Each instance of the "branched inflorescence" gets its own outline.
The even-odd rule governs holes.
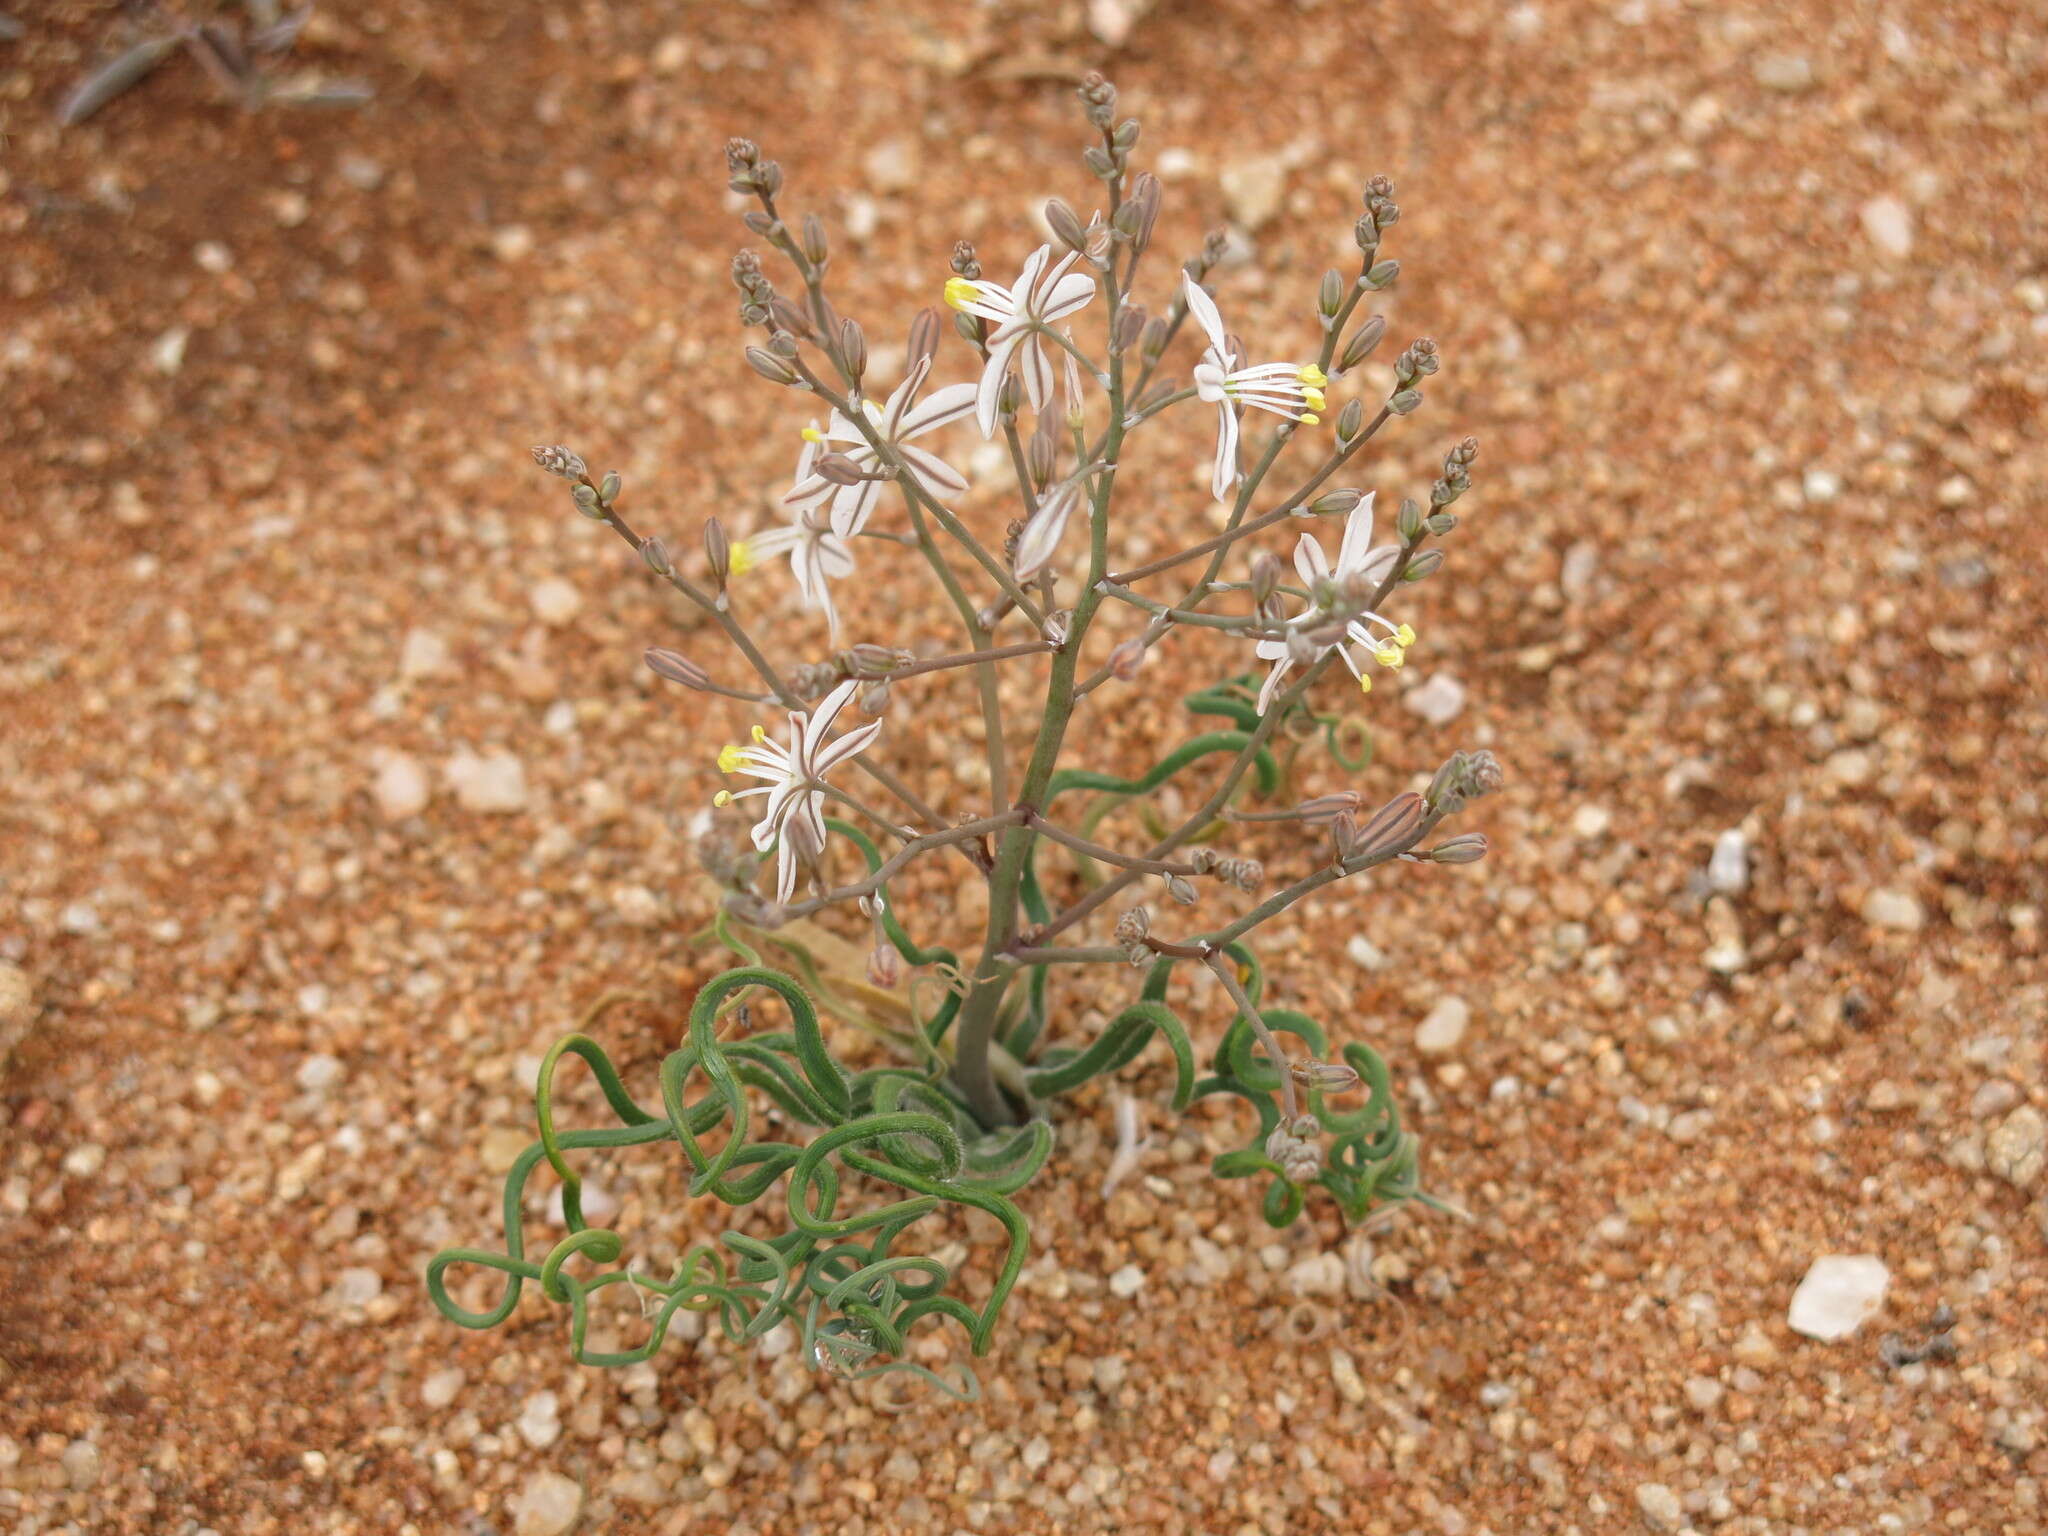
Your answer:
[[[972,1388],[903,1359],[910,1330],[929,1317],[957,1322],[980,1354],[1026,1258],[1026,1222],[1014,1198],[1051,1152],[1049,1102],[1163,1044],[1174,1061],[1173,1109],[1210,1096],[1243,1099],[1256,1119],[1243,1146],[1214,1159],[1219,1177],[1263,1179],[1263,1216],[1286,1226],[1320,1188],[1350,1220],[1423,1193],[1383,1059],[1291,1009],[1266,1006],[1249,936],[1319,888],[1392,861],[1467,864],[1485,856],[1485,838],[1439,829],[1502,777],[1490,752],[1454,753],[1427,785],[1377,806],[1350,788],[1300,796],[1297,757],[1315,743],[1353,773],[1369,761],[1371,738],[1354,718],[1316,713],[1310,694],[1334,670],[1366,691],[1418,641],[1396,599],[1439,567],[1477,445],[1456,443],[1425,501],[1401,500],[1391,541],[1374,543],[1374,495],[1331,483],[1391,419],[1413,413],[1440,358],[1429,340],[1404,348],[1379,399],[1330,397],[1371,358],[1387,327],[1358,306],[1398,275],[1380,247],[1399,210],[1383,177],[1366,187],[1355,273],[1327,272],[1316,293],[1316,355],[1263,361],[1229,330],[1206,282],[1225,250],[1215,236],[1176,275],[1155,315],[1134,299],[1161,206],[1161,184],[1131,163],[1138,125],[1116,119],[1114,89],[1092,77],[1081,92],[1096,139],[1084,153],[1107,210],[1086,219],[1056,199],[1044,211],[1055,241],[1032,252],[1010,283],[991,281],[972,245],[956,245],[943,294],[977,371],[940,384],[941,313],[916,316],[894,386],[873,383],[865,332],[827,297],[828,236],[815,216],[791,224],[780,209],[782,170],[743,139],[727,146],[729,185],[752,200],[745,223],[795,270],[784,292],[751,252],[732,262],[752,370],[813,403],[780,524],[738,541],[714,518],[704,528],[701,578],[624,517],[620,482],[559,445],[533,457],[725,635],[752,676],[741,686],[664,647],[645,659],[669,683],[786,712],[716,759],[734,784],[715,800],[757,812],[744,839],[715,818],[698,851],[723,893],[712,933],[742,960],[698,993],[686,1042],[661,1064],[659,1109],[636,1101],[593,1039],[572,1035],[546,1057],[537,1089],[540,1140],[514,1164],[504,1197],[505,1251],[451,1250],[429,1269],[435,1303],[465,1327],[504,1322],[528,1281],[569,1311],[578,1358],[613,1365],[651,1355],[680,1309],[713,1314],[735,1340],[791,1324],[814,1363],[850,1374],[913,1369],[952,1391]],[[625,1264],[620,1234],[584,1221],[575,1155],[662,1141],[678,1144],[695,1195],[785,1211],[787,1230],[768,1239],[730,1231],[659,1275]],[[1064,764],[1072,723],[1098,688],[1131,683],[1154,648],[1180,632],[1211,633],[1236,655],[1186,707],[1212,723],[1133,777]],[[1137,565],[1113,562],[1115,486],[1132,438],[1183,405],[1214,413],[1210,487],[1227,509],[1221,533]],[[951,669],[969,673],[979,693],[990,800],[945,813],[879,759],[891,701]],[[845,636],[834,591],[870,545],[923,564],[958,617],[966,643],[937,656]],[[896,913],[891,883],[925,856],[963,859],[988,886],[988,924],[973,958],[915,941]],[[832,646],[822,659],[778,666],[743,618],[750,571],[786,558],[799,609],[821,616]],[[969,483],[929,439],[969,421],[1008,458],[1019,502],[991,540],[962,511]],[[955,1293],[930,1221],[963,1206],[987,1212],[1005,1233],[1002,1257],[977,1307]],[[1057,972],[1092,964],[1141,968],[1135,996],[1087,1039],[1059,1027]],[[1204,1071],[1169,995],[1179,970],[1210,976],[1235,1011]],[[587,1348],[592,1299],[625,1285],[652,1320],[642,1344],[624,1354]],[[587,1063],[618,1125],[558,1130],[554,1075],[568,1054]],[[1298,830],[1307,869],[1276,889],[1264,863],[1217,844],[1255,823]],[[820,1006],[898,1045],[901,1060],[853,1073],[825,1045]],[[562,1182],[565,1238],[528,1253],[525,1184],[544,1161]],[[1043,705],[1014,761],[997,682],[1004,666],[1043,672]],[[477,1266],[505,1277],[495,1304],[468,1308],[447,1289],[452,1266]],[[1250,910],[1207,927],[1169,917],[1200,905],[1205,885],[1248,894]],[[832,907],[856,907],[874,935],[864,963],[836,936],[810,920]],[[1289,446],[1327,426],[1328,448],[1291,487],[1268,488]],[[1287,565],[1249,542],[1294,521],[1334,524],[1335,540],[1303,529]],[[1101,840],[1102,821],[1128,805],[1144,820],[1148,843],[1121,849]],[[1107,647],[1089,645],[1105,612],[1135,609],[1141,627]],[[1189,327],[1200,353],[1184,386],[1162,371]],[[790,1027],[755,1030],[749,1002],[778,997]],[[1194,808],[1168,819],[1154,794],[1171,782]],[[800,979],[761,963],[768,944],[788,952]],[[860,855],[859,874],[834,873],[840,847]],[[1162,594],[1156,580],[1187,568],[1182,589]]]

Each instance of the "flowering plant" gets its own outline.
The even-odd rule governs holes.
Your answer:
[[[1320,739],[1350,772],[1366,765],[1356,724],[1310,707],[1336,659],[1364,691],[1378,668],[1400,668],[1416,631],[1385,611],[1438,568],[1477,445],[1457,443],[1423,504],[1402,500],[1390,540],[1376,544],[1374,495],[1329,483],[1391,420],[1414,412],[1438,354],[1426,339],[1401,352],[1376,407],[1355,396],[1321,429],[1332,389],[1364,367],[1387,328],[1356,310],[1398,274],[1380,246],[1399,213],[1384,178],[1366,187],[1355,275],[1322,278],[1315,358],[1252,362],[1205,286],[1225,253],[1217,236],[1180,269],[1157,316],[1136,302],[1162,199],[1159,181],[1131,164],[1138,124],[1116,121],[1114,89],[1092,76],[1081,92],[1096,139],[1085,152],[1107,210],[1085,221],[1058,199],[1045,208],[1054,241],[1032,252],[1012,285],[989,282],[971,245],[957,245],[943,295],[979,375],[923,392],[939,367],[940,312],[917,315],[894,390],[874,386],[865,332],[827,297],[828,239],[817,218],[784,219],[781,169],[745,140],[727,146],[730,186],[753,201],[745,223],[793,267],[798,288],[780,291],[749,252],[733,261],[753,370],[815,403],[782,525],[735,542],[715,518],[705,525],[702,577],[628,523],[620,480],[558,446],[535,458],[725,635],[754,676],[737,687],[670,649],[646,653],[655,674],[686,689],[785,709],[789,734],[724,748],[716,767],[751,784],[717,793],[719,808],[758,804],[744,841],[714,817],[699,852],[722,891],[711,933],[742,962],[705,985],[659,1075],[659,1106],[641,1105],[593,1038],[572,1034],[544,1058],[536,1090],[539,1136],[509,1174],[505,1250],[452,1249],[429,1267],[432,1297],[457,1323],[482,1328],[509,1318],[525,1281],[570,1311],[577,1357],[599,1364],[646,1359],[678,1313],[712,1313],[736,1340],[793,1323],[812,1362],[853,1375],[907,1369],[965,1393],[972,1373],[942,1377],[903,1357],[911,1329],[930,1317],[958,1323],[981,1354],[1028,1251],[1019,1194],[1053,1148],[1049,1103],[1162,1043],[1174,1059],[1173,1108],[1218,1095],[1242,1100],[1255,1118],[1244,1145],[1213,1160],[1219,1177],[1263,1179],[1262,1215],[1284,1227],[1319,1189],[1350,1219],[1423,1194],[1384,1060],[1367,1044],[1332,1044],[1315,1019],[1261,1002],[1263,973],[1246,939],[1319,888],[1391,861],[1464,865],[1485,855],[1483,836],[1437,836],[1441,825],[1501,781],[1491,753],[1453,754],[1424,789],[1398,793],[1374,811],[1353,788],[1303,796],[1293,787],[1301,749]],[[666,1275],[625,1260],[621,1234],[585,1221],[574,1153],[664,1141],[679,1144],[693,1194],[786,1212],[786,1230],[766,1238],[735,1231],[688,1250]],[[1130,685],[1153,648],[1189,630],[1240,648],[1187,710],[1219,720],[1133,779],[1067,764],[1072,724],[1097,690]],[[1116,485],[1134,438],[1187,401],[1216,410],[1211,488],[1227,510],[1217,535],[1134,566],[1113,562]],[[970,812],[943,812],[885,762],[889,706],[935,672],[967,671],[980,697],[989,803]],[[935,656],[864,640],[842,648],[834,591],[870,541],[924,563],[960,619],[967,645]],[[988,889],[986,929],[971,960],[913,937],[891,894],[905,868],[927,857],[961,861]],[[1307,871],[1228,919],[1168,926],[1141,899],[1152,886],[1179,912],[1199,904],[1204,884],[1257,895],[1267,871],[1217,843],[1255,825],[1297,828]],[[917,439],[971,417],[1013,470],[1019,513],[990,541],[961,512],[967,478]],[[799,610],[823,615],[835,648],[823,662],[778,666],[746,621],[758,565],[788,556]],[[1002,1254],[972,1304],[914,1234],[951,1206],[984,1210],[1003,1228]],[[1057,976],[1090,964],[1140,968],[1136,994],[1088,1039],[1068,1025]],[[1204,1072],[1171,997],[1182,972],[1213,977],[1233,1013]],[[619,1124],[605,1129],[557,1127],[555,1073],[569,1055],[586,1062]],[[592,1301],[628,1285],[654,1323],[629,1352],[587,1347]],[[522,1225],[525,1183],[544,1160],[561,1181],[564,1238],[530,1255]],[[1286,522],[1341,522],[1335,563],[1311,526],[1298,534],[1292,583],[1271,551],[1227,578],[1231,558]],[[1042,704],[1016,760],[997,674],[1025,666],[1042,672]],[[869,1028],[902,1053],[861,1067],[826,1041],[820,1011]],[[1135,801],[1149,814],[1149,845],[1131,852],[1098,839],[1107,812]],[[1170,821],[1151,797],[1196,764],[1216,771],[1185,815]],[[1316,467],[1284,493],[1267,490],[1282,453],[1309,434],[1324,440]],[[457,1264],[504,1276],[493,1307],[463,1306],[447,1287]],[[864,968],[842,938],[813,918],[855,907],[873,936]],[[1190,319],[1203,349],[1185,386],[1163,372]],[[1069,895],[1038,867],[1049,845],[1075,854],[1080,888]],[[1142,622],[1091,665],[1101,620],[1134,609]],[[1140,588],[1196,561],[1199,574],[1171,601]],[[755,1028],[755,1003],[787,1014],[787,1028]],[[762,961],[769,946],[790,955],[801,980]],[[900,528],[880,528],[887,491],[904,514]],[[1254,449],[1251,411],[1276,420]],[[1072,330],[1089,319],[1100,344],[1085,348]]]

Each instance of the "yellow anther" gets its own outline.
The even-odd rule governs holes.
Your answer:
[[[1319,424],[1321,418],[1314,413],[1305,411],[1299,414],[1296,418],[1300,423],[1313,426]]]
[[[1399,645],[1404,648],[1411,646],[1415,643],[1417,638],[1416,633],[1410,625],[1404,622],[1398,627],[1394,638]]]
[[[1374,652],[1375,659],[1382,665],[1390,669],[1398,669],[1405,661],[1405,653],[1397,642],[1389,641],[1377,647]]]
[[[1326,405],[1326,397],[1320,388],[1311,386],[1304,390],[1304,400],[1310,408],[1316,411],[1322,411]]]
[[[722,809],[733,803],[734,797],[730,791],[720,790],[714,796],[712,802],[714,806]]]
[[[805,441],[815,444],[823,444],[826,440],[824,433],[813,425],[808,425],[801,431],[801,436]]]
[[[721,772],[731,773],[737,770],[744,761],[744,752],[738,745],[728,744],[721,751],[717,760],[717,766]]]
[[[1373,685],[1370,675],[1362,675],[1358,678],[1360,693],[1370,693]]]
[[[763,727],[757,724],[751,728],[751,734],[753,741],[757,744],[764,744],[767,740],[767,733]]]
[[[1297,370],[1297,377],[1301,382],[1314,388],[1321,388],[1327,385],[1330,379],[1317,365],[1309,364]]]
[[[755,567],[756,563],[751,547],[746,541],[736,541],[731,544],[729,550],[729,567],[731,575],[745,575]]]
[[[963,312],[980,299],[977,284],[961,276],[954,276],[945,284],[944,297],[948,305]]]

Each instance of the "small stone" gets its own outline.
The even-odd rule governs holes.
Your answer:
[[[522,810],[527,803],[528,793],[523,763],[507,751],[480,755],[463,751],[450,760],[446,768],[446,775],[464,809],[481,814],[509,814]]]
[[[1894,259],[1903,259],[1911,253],[1914,235],[1913,215],[1910,208],[1896,196],[1884,195],[1869,200],[1861,206],[1860,219],[1865,234],[1884,256]]]
[[[1784,93],[1797,93],[1809,90],[1815,81],[1811,61],[1802,54],[1772,53],[1759,56],[1753,66],[1753,77],[1759,85],[1768,90]]]
[[[1278,213],[1285,193],[1288,164],[1284,156],[1266,155],[1237,162],[1222,169],[1219,181],[1226,209],[1231,219],[1246,231],[1255,232]]]
[[[1644,1523],[1649,1529],[1660,1532],[1677,1532],[1684,1523],[1684,1513],[1678,1496],[1666,1484],[1646,1483],[1636,1487],[1635,1496]]]
[[[1285,1277],[1289,1289],[1301,1297],[1336,1296],[1343,1294],[1346,1281],[1346,1271],[1343,1259],[1336,1253],[1327,1251],[1306,1257],[1289,1268]]]
[[[1096,1389],[1106,1396],[1111,1395],[1123,1384],[1127,1376],[1127,1363],[1122,1356],[1108,1355],[1097,1358],[1093,1363],[1091,1374]]]
[[[71,1148],[65,1154],[62,1160],[63,1171],[71,1177],[88,1178],[95,1176],[105,1165],[107,1158],[107,1150],[102,1144],[87,1142]]]
[[[58,916],[58,926],[64,933],[79,937],[91,937],[99,934],[103,926],[101,918],[96,908],[88,902],[79,901],[70,903],[63,907]]]
[[[863,162],[869,188],[876,193],[891,194],[910,190],[916,183],[921,170],[917,142],[912,138],[897,136],[880,141],[870,148]]]
[[[1589,805],[1580,807],[1574,814],[1572,821],[1572,832],[1582,840],[1590,841],[1600,837],[1607,831],[1611,821],[1611,814],[1603,807]]]
[[[1332,1379],[1340,1395],[1350,1404],[1361,1405],[1367,1400],[1367,1389],[1354,1359],[1344,1349],[1333,1350],[1330,1358]]]
[[[10,963],[0,962],[0,1066],[4,1064],[14,1049],[27,1034],[37,1015],[32,984],[26,971]]]
[[[541,1391],[530,1396],[525,1402],[515,1426],[521,1438],[532,1449],[543,1450],[552,1445],[560,1436],[559,1401],[556,1394],[550,1391]]]
[[[1126,1264],[1109,1276],[1108,1287],[1114,1295],[1123,1299],[1134,1297],[1146,1282],[1145,1272],[1135,1264]]]
[[[419,761],[408,754],[395,752],[386,756],[378,769],[372,791],[380,814],[388,824],[406,820],[424,811],[431,799],[432,789],[429,777]]]
[[[460,1367],[448,1367],[430,1374],[421,1385],[421,1400],[429,1410],[439,1410],[450,1406],[459,1395],[466,1381],[466,1373]]]
[[[1904,932],[1919,932],[1924,925],[1924,913],[1920,903],[1911,893],[1889,888],[1879,888],[1867,893],[1862,906],[1862,918],[1872,926]]]
[[[1707,868],[1707,883],[1714,892],[1725,895],[1737,895],[1745,890],[1749,879],[1748,846],[1744,833],[1738,828],[1725,831],[1717,837]]]
[[[60,1461],[68,1486],[75,1491],[84,1491],[92,1488],[99,1482],[102,1471],[102,1458],[99,1449],[91,1442],[82,1438],[72,1440],[61,1453]]]
[[[1434,726],[1445,725],[1456,719],[1465,707],[1467,694],[1463,685],[1447,673],[1438,672],[1402,696],[1402,706]]]
[[[325,1093],[339,1084],[345,1074],[342,1062],[332,1054],[316,1053],[305,1058],[300,1064],[295,1074],[295,1081],[301,1090],[311,1093]]]
[[[1777,1347],[1758,1325],[1751,1324],[1737,1340],[1732,1349],[1733,1356],[1741,1365],[1759,1370],[1776,1363],[1779,1355]]]
[[[204,270],[215,275],[221,275],[232,269],[234,262],[233,253],[223,244],[216,241],[203,241],[194,246],[193,254],[195,262]]]
[[[1988,1119],[2011,1110],[2020,1101],[2020,1089],[2007,1079],[1995,1078],[1982,1083],[1973,1093],[1970,1104],[1970,1115],[1976,1119]]]
[[[415,626],[407,632],[401,650],[399,669],[401,679],[410,681],[429,677],[454,675],[456,671],[447,642],[437,631]]]
[[[340,1271],[335,1280],[331,1293],[335,1303],[345,1306],[361,1307],[367,1305],[381,1295],[384,1283],[378,1271],[365,1267],[350,1267]]]
[[[655,74],[665,77],[679,73],[690,59],[690,40],[682,33],[671,33],[663,38],[655,47],[649,61]]]
[[[1383,970],[1389,963],[1388,955],[1363,934],[1354,934],[1346,946],[1347,957],[1362,968],[1371,971]]]
[[[493,231],[490,238],[491,251],[499,260],[509,263],[521,261],[531,254],[535,247],[535,236],[528,226],[514,224]]]
[[[2048,1160],[2048,1123],[2041,1112],[2031,1105],[2023,1104],[2013,1110],[1986,1138],[1985,1163],[1991,1172],[2020,1188],[2028,1188],[2038,1181]]]
[[[150,360],[155,372],[167,377],[175,377],[182,369],[191,332],[189,327],[174,326],[161,333],[150,347]]]
[[[1687,1379],[1683,1389],[1689,1405],[1697,1412],[1703,1414],[1711,1412],[1722,1400],[1725,1390],[1722,1383],[1710,1377],[1694,1376]]]
[[[1809,503],[1825,503],[1833,500],[1840,494],[1842,483],[1840,476],[1831,471],[1816,467],[1810,467],[1804,473],[1802,480],[1802,489],[1805,500]]]
[[[612,906],[621,920],[634,927],[653,928],[661,921],[661,905],[655,893],[646,886],[635,884],[616,887],[612,893]]]
[[[510,1506],[515,1536],[565,1536],[581,1517],[584,1499],[584,1489],[574,1480],[554,1471],[541,1471],[532,1475]]]
[[[562,628],[572,622],[580,610],[582,603],[580,591],[569,581],[559,578],[550,578],[536,583],[529,593],[529,600],[536,616],[544,624],[551,628]]]
[[[1815,1259],[1792,1297],[1786,1321],[1795,1332],[1827,1343],[1849,1336],[1881,1306],[1889,1283],[1889,1272],[1882,1260],[1873,1255],[1828,1255]]]
[[[1470,1008],[1461,998],[1450,996],[1438,1000],[1417,1028],[1415,1039],[1416,1048],[1426,1055],[1442,1055],[1454,1050],[1462,1040],[1470,1021]]]

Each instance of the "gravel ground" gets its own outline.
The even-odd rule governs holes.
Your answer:
[[[242,115],[184,60],[61,135],[50,106],[118,31],[111,6],[51,0],[0,51],[0,380],[16,509],[0,539],[0,1524],[28,1533],[777,1532],[2038,1531],[2048,1526],[2048,1195],[2044,1195],[2044,545],[2048,545],[2048,30],[2037,7],[1526,2],[1506,8],[1163,1],[1114,49],[1088,33],[1140,5],[329,6],[298,57],[379,87],[363,113]],[[1152,1138],[1138,1175],[1104,1199],[1111,1097],[1080,1096],[1031,1212],[1036,1251],[970,1408],[821,1381],[788,1344],[678,1340],[651,1366],[607,1376],[569,1364],[562,1320],[535,1300],[496,1336],[452,1330],[424,1301],[426,1256],[493,1233],[498,1170],[527,1135],[534,1059],[611,988],[646,993],[591,1026],[645,1084],[711,960],[687,938],[710,912],[679,829],[716,786],[710,756],[746,719],[659,687],[636,660],[649,642],[719,655],[526,461],[526,444],[564,439],[625,474],[635,521],[685,547],[705,512],[753,527],[786,477],[801,419],[737,360],[721,138],[755,134],[841,235],[840,296],[892,342],[963,234],[1007,267],[1047,193],[1084,203],[1070,81],[1111,69],[1168,189],[1167,252],[1231,221],[1258,264],[1220,280],[1239,329],[1293,347],[1373,172],[1400,185],[1392,337],[1435,336],[1446,368],[1362,481],[1389,499],[1418,491],[1459,434],[1485,444],[1446,574],[1417,590],[1411,693],[1374,692],[1379,757],[1358,787],[1388,795],[1459,747],[1490,746],[1512,777],[1473,817],[1497,850],[1483,867],[1367,877],[1288,918],[1263,946],[1276,994],[1384,1047],[1436,1191],[1472,1212],[1346,1234],[1326,1207],[1277,1237],[1205,1161],[1243,1133],[1221,1108],[1173,1121],[1156,1061],[1126,1070]],[[1087,721],[1092,762],[1145,764],[1218,653],[1182,644]],[[599,1172],[619,1228],[674,1245],[719,1221],[656,1157]],[[951,805],[975,788],[941,745],[965,696],[939,681],[885,738],[893,763]],[[1207,530],[1206,463],[1192,422],[1141,499],[1159,519],[1126,547]],[[861,600],[879,639],[938,642],[946,613],[877,558]],[[974,892],[935,862],[900,904],[972,924]],[[1189,1002],[1199,1044],[1224,1022],[1206,993]]]

